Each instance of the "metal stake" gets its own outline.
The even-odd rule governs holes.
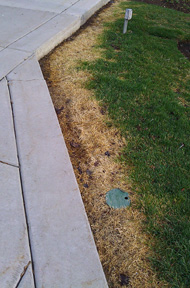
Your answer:
[[[124,19],[124,21],[123,34],[125,34],[127,32],[128,20],[126,19]]]

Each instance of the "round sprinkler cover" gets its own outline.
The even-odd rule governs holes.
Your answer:
[[[115,208],[122,208],[126,207],[130,205],[130,201],[128,193],[121,190],[122,189],[115,188],[117,189],[113,189],[108,192],[107,191],[106,198],[106,202],[110,207]]]

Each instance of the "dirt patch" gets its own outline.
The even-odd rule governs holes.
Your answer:
[[[152,4],[168,8],[172,9],[186,13],[190,13],[190,4],[189,0],[183,1],[185,0],[175,0],[171,1],[165,0],[136,0],[134,1],[144,2],[150,4]]]
[[[178,48],[184,56],[188,58],[190,61],[190,42],[188,41],[184,41],[186,42],[179,42],[178,44]]]
[[[111,21],[114,14],[123,15],[117,4],[122,1],[118,1],[110,7],[91,19],[90,26],[86,25],[68,41],[66,41],[58,47],[49,55],[43,59],[40,63],[51,94],[54,105],[70,156],[88,217],[97,247],[109,286],[114,288],[121,287],[133,287],[137,288],[150,287],[168,287],[166,283],[159,282],[155,274],[152,270],[148,258],[150,255],[148,244],[151,240],[150,236],[144,233],[142,228],[145,217],[142,211],[137,210],[137,195],[132,189],[128,175],[129,168],[122,165],[118,160],[122,147],[127,144],[120,134],[118,130],[112,126],[106,111],[106,107],[97,102],[92,91],[85,89],[85,83],[92,76],[86,72],[77,69],[79,61],[88,60],[93,60],[101,56],[96,47],[98,35],[103,31],[103,21]],[[119,188],[129,193],[132,204],[130,208],[114,210],[107,205],[105,199],[106,193],[112,188]]]

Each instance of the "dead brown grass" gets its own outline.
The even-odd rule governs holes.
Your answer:
[[[142,223],[145,219],[145,215],[136,208],[136,199],[137,195],[132,191],[130,182],[128,176],[128,167],[124,167],[116,160],[123,146],[127,144],[121,136],[116,128],[106,125],[108,118],[105,107],[102,107],[95,99],[92,92],[84,88],[84,83],[92,76],[85,71],[77,71],[76,67],[79,60],[93,60],[101,56],[100,51],[94,47],[97,42],[97,37],[103,30],[103,21],[111,21],[114,14],[122,14],[117,4],[122,1],[118,1],[110,7],[103,11],[97,16],[91,20],[90,25],[82,28],[71,40],[65,42],[53,51],[48,57],[44,58],[41,62],[42,69],[48,84],[49,88],[69,152],[86,210],[109,286],[114,288],[121,287],[121,274],[125,275],[127,280],[125,285],[128,287],[167,287],[166,283],[162,283],[158,281],[156,275],[152,270],[147,257],[150,253],[147,243],[150,241],[149,235],[142,232]],[[132,204],[130,208],[126,209],[115,209],[110,208],[106,205],[105,198],[106,192],[117,187],[129,192]],[[110,156],[104,154],[109,150]]]

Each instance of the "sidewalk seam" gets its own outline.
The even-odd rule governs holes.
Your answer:
[[[28,219],[25,203],[24,189],[23,188],[22,175],[20,167],[20,162],[18,148],[17,136],[16,131],[14,115],[14,110],[13,105],[10,88],[9,83],[7,79],[8,78],[6,78],[8,90],[9,92],[10,101],[12,113],[13,122],[13,126],[15,137],[16,147],[18,160],[19,168],[18,166],[19,170],[20,182],[22,195],[23,205],[25,217],[26,225],[27,229],[28,241],[30,253],[31,260],[32,272],[34,284],[34,287],[36,288],[36,282],[34,270],[34,263],[33,259],[32,248],[30,239],[30,235]],[[28,267],[29,265],[31,263],[28,263]]]

